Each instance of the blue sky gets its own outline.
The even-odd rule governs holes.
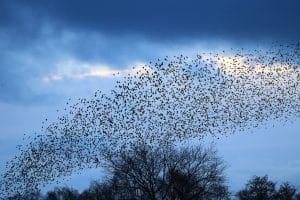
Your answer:
[[[161,57],[182,54],[192,56],[202,52],[215,52],[225,49],[242,47],[252,49],[258,45],[263,46],[273,41],[283,42],[300,40],[300,16],[298,10],[300,2],[296,0],[281,1],[277,0],[269,1],[251,0],[253,1],[226,0],[198,1],[194,0],[184,1],[171,0],[161,1],[156,0],[150,1],[89,1],[84,3],[80,1],[14,1],[2,0],[0,4],[0,111],[0,169],[4,168],[5,163],[16,153],[15,145],[25,143],[22,139],[24,133],[29,134],[40,131],[44,118],[55,121],[57,114],[56,110],[62,110],[68,98],[89,97],[98,89],[108,92],[113,86],[117,78],[112,78],[112,73],[119,71],[126,74],[132,66],[138,66]],[[276,122],[275,127],[269,126],[265,129],[254,130],[222,138],[216,142],[220,153],[228,164],[228,171],[230,182],[233,188],[239,188],[250,176],[268,174],[278,181],[283,180],[291,181],[300,188],[300,159],[298,146],[300,125],[299,119],[294,119],[295,124],[284,124]]]

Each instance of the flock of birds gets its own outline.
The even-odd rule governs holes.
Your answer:
[[[97,90],[93,98],[80,100],[69,107],[64,115],[58,117],[57,121],[50,124],[43,129],[41,134],[37,134],[28,145],[20,147],[20,154],[7,163],[7,168],[0,180],[0,198],[18,192],[22,194],[28,190],[36,190],[44,185],[88,168],[101,167],[105,162],[105,158],[109,156],[117,156],[119,151],[137,144],[146,143],[150,145],[168,145],[194,138],[200,139],[208,135],[216,136],[225,135],[262,125],[269,120],[289,120],[300,117],[300,44],[282,45],[275,44],[268,50],[235,50],[234,55],[227,55],[225,51],[218,54],[214,53],[204,53],[192,59],[182,55],[171,58],[167,57],[145,66],[134,74],[129,74],[116,84],[110,94],[104,94]]]

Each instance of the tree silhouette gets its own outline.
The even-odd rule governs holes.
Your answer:
[[[295,198],[296,200],[300,200],[300,192],[298,192],[295,196]]]
[[[246,188],[238,192],[237,195],[240,200],[274,200],[276,197],[276,192],[275,183],[269,180],[268,181],[268,176],[261,177],[255,176],[246,184]]]
[[[52,191],[48,192],[45,198],[45,200],[78,200],[79,196],[79,194],[76,190],[66,187],[62,187],[64,188],[55,188],[54,191]]]
[[[298,198],[296,194],[296,190],[295,187],[286,182],[280,185],[279,189],[277,191],[276,188],[276,183],[268,179],[268,176],[258,177],[259,176],[255,176],[250,180],[249,180],[244,189],[238,192],[236,196],[241,200],[293,200]]]
[[[223,173],[224,167],[223,161],[216,155],[216,151],[212,147],[207,149],[200,147],[195,147],[176,149],[172,147],[158,148],[154,148],[150,146],[143,145],[134,147],[130,152],[126,151],[122,152],[120,156],[114,158],[109,161],[109,165],[113,172],[113,183],[116,193],[121,196],[120,199],[192,199],[227,199],[229,195],[228,189],[225,183],[225,177]]]
[[[295,187],[286,182],[287,183],[283,183],[280,187],[277,193],[277,199],[280,200],[293,200],[294,194],[295,196],[296,191]]]
[[[121,195],[117,193],[118,191],[115,180],[113,179],[105,182],[101,182],[93,181],[89,188],[81,193],[79,197],[80,199],[85,200],[104,200],[102,199],[108,200],[112,200],[117,199],[116,196],[120,196]]]
[[[204,199],[210,200],[223,199],[230,199],[228,189],[223,178],[216,179],[204,177],[199,177],[199,173],[187,173],[186,168],[177,169],[182,165],[178,165],[182,160],[178,162],[173,162],[174,160],[169,163],[171,159],[167,161],[170,170],[163,169],[162,175],[158,177],[160,185],[162,189],[157,191],[151,198],[148,192],[152,189],[148,189],[140,184],[144,178],[144,182],[151,181],[151,176],[142,173],[154,167],[141,168],[135,177],[140,176],[140,181],[137,185],[130,174],[138,168],[130,170],[123,168],[113,169],[112,178],[103,182],[93,181],[88,189],[79,194],[76,190],[67,187],[57,188],[48,192],[45,197],[38,192],[28,192],[24,195],[18,194],[12,196],[6,199],[13,200],[121,200],[126,199],[134,200],[143,199],[147,200],[150,199],[179,200],[195,199],[199,200]],[[287,182],[284,182],[276,191],[276,183],[268,179],[267,175],[263,177],[254,176],[246,185],[245,189],[238,192],[236,196],[241,200],[246,199],[256,200],[260,199],[285,200],[298,200],[300,196],[296,191],[295,187]],[[213,157],[218,160],[212,148],[207,149],[197,148],[185,148],[180,150],[172,148],[171,151],[164,151],[164,155],[169,155],[169,152],[176,153],[178,157],[182,157],[182,152],[185,151],[193,152],[201,150],[200,155],[204,155],[207,151]],[[202,168],[202,171],[215,171],[210,168],[204,168],[203,163],[210,162],[205,158],[197,168],[198,169]],[[147,158],[154,152],[152,148],[151,149],[140,146],[136,149],[143,150],[147,149]],[[125,181],[123,176],[119,176],[126,171],[127,174]],[[133,158],[134,152],[129,156]],[[140,157],[134,156],[134,160]],[[199,160],[197,160],[193,163],[197,164]],[[207,183],[203,185],[203,180]],[[187,160],[185,156],[183,160]],[[118,162],[123,159],[121,157]],[[141,177],[145,175],[148,177]],[[139,166],[144,167],[144,165]]]
[[[66,113],[58,117],[57,121],[50,124],[43,129],[41,134],[37,134],[30,143],[20,148],[20,154],[9,162],[0,184],[0,197],[13,194],[18,190],[21,194],[28,190],[36,190],[45,184],[88,168],[102,167],[108,154],[112,151],[118,155],[122,149],[129,149],[136,143],[145,143],[151,146],[167,146],[194,138],[199,140],[208,135],[219,136],[259,126],[272,119],[284,121],[300,116],[300,102],[299,98],[300,90],[300,70],[299,66],[300,50],[298,43],[286,46],[276,45],[269,50],[256,50],[252,51],[238,50],[230,56],[224,52],[219,54],[202,54],[193,59],[180,55],[173,58],[166,58],[144,66],[142,70],[137,70],[135,74],[130,74],[117,84],[114,90],[109,94],[96,93],[94,98],[88,99],[82,99],[68,108]]]
[[[89,189],[84,191],[80,196],[81,199],[137,199],[184,199],[188,200],[199,199],[229,199],[229,192],[225,181],[223,161],[217,156],[214,148],[209,148],[205,149],[201,147],[194,147],[177,149],[172,147],[164,148],[155,148],[145,145],[139,145],[130,150],[122,151],[121,156],[112,158],[107,165],[112,174],[111,179],[103,183],[94,182]]]

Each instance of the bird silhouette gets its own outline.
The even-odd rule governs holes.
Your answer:
[[[236,50],[236,54],[228,55],[225,50],[217,54],[209,53],[198,54],[194,60],[182,55],[163,58],[144,66],[133,74],[129,74],[117,83],[114,89],[107,95],[98,90],[93,97],[89,99],[83,98],[74,103],[69,102],[65,112],[58,117],[55,122],[44,122],[42,132],[34,136],[28,144],[19,147],[21,153],[7,163],[5,172],[2,177],[0,187],[0,198],[16,192],[24,193],[28,190],[35,190],[46,184],[88,168],[102,167],[105,159],[111,156],[117,156],[121,149],[129,148],[136,144],[145,143],[152,145],[166,146],[192,139],[200,140],[207,135],[218,137],[264,125],[269,120],[277,119],[285,121],[300,117],[300,49],[298,44],[280,45],[274,43],[269,50],[256,49],[252,50]]]

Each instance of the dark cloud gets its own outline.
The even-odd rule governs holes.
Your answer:
[[[38,87],[43,78],[57,72],[59,63],[65,63],[69,61],[74,61],[79,63],[100,64],[116,68],[126,68],[135,63],[141,61],[148,61],[159,56],[160,48],[159,44],[148,44],[147,41],[133,37],[110,37],[96,33],[90,33],[83,31],[72,32],[67,30],[60,30],[52,26],[42,26],[39,32],[35,32],[37,37],[29,38],[21,35],[19,39],[15,31],[10,34],[7,32],[0,34],[0,101],[15,103],[48,103],[49,98],[56,92],[57,88],[48,88],[48,91],[40,90]],[[62,85],[62,87],[71,87],[72,83]],[[61,92],[65,89],[59,89]]]
[[[300,16],[298,10],[300,2],[296,0],[289,0],[285,1],[277,0],[249,0],[245,1],[235,0],[212,0],[208,1],[190,0],[184,1],[168,0],[162,1],[158,0],[146,1],[135,0],[119,1],[115,0],[99,1],[93,0],[86,2],[77,0],[71,1],[57,1],[59,0],[45,1],[32,0],[30,1],[22,1],[18,4],[9,3],[10,10],[18,10],[31,15],[33,19],[39,18],[66,27],[74,29],[83,29],[89,31],[98,31],[108,34],[139,34],[150,38],[161,39],[165,39],[187,37],[227,37],[232,39],[239,38],[254,38],[261,37],[266,38],[291,39],[298,39],[300,35]],[[18,18],[18,14],[8,19],[16,22],[22,20]]]
[[[46,73],[51,72],[58,61],[69,58],[74,58],[88,62],[95,62],[117,67],[123,67],[136,61],[148,61],[157,57],[167,48],[177,48],[179,44],[192,45],[194,41],[207,41],[218,39],[233,42],[244,40],[249,41],[266,40],[294,40],[300,38],[300,16],[298,12],[300,2],[296,0],[254,0],[250,1],[230,0],[212,0],[208,1],[194,0],[179,1],[173,0],[154,0],[150,1],[132,0],[123,1],[111,0],[102,1],[92,0],[85,2],[77,0],[67,1],[52,0],[47,1],[33,0],[23,0],[17,1],[1,0],[0,7],[0,101],[30,102],[37,98],[29,82],[33,79]]]

